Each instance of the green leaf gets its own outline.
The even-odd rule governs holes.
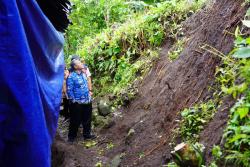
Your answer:
[[[108,55],[112,56],[113,52],[112,48],[110,48],[107,50],[108,54]]]
[[[249,86],[245,83],[244,83],[238,86],[239,91],[238,89],[239,93],[243,93],[248,87]]]
[[[242,47],[244,48],[240,48],[234,53],[233,57],[238,58],[249,58],[250,56],[250,47]]]
[[[113,61],[117,60],[117,58],[114,54],[111,58],[112,62]]]
[[[235,41],[234,43],[237,45],[240,45],[245,44],[245,39],[243,37],[239,36],[238,36]]]
[[[221,152],[221,148],[219,146],[215,146],[214,144],[212,151],[212,155],[217,159],[221,158],[221,157],[223,153]]]
[[[250,133],[250,125],[246,126],[241,126],[240,128],[243,133]]]
[[[117,54],[121,52],[121,48],[120,47],[116,47],[116,49],[115,47],[113,51],[115,55],[116,54]]]
[[[249,111],[249,108],[245,107],[242,107],[237,109],[237,113],[240,115],[240,119],[241,119],[247,116]]]
[[[250,42],[250,37],[249,37],[247,38],[246,39],[246,44],[248,44],[249,46]]]
[[[96,146],[97,143],[94,141],[88,141],[83,143],[86,148],[90,148]]]
[[[248,138],[247,137],[247,135],[245,134],[238,134],[234,136],[229,142],[230,143],[232,143],[240,139]]]

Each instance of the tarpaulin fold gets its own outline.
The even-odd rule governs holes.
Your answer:
[[[63,36],[53,26],[48,19],[43,13],[35,0],[0,0],[0,166],[7,167],[17,166],[20,167],[44,167],[51,166],[51,144],[56,131],[59,108],[61,97],[64,64],[63,61]]]

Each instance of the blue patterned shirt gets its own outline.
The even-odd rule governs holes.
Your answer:
[[[82,73],[82,71],[79,75],[78,73],[74,71],[69,76],[67,80],[67,91],[69,99],[73,102],[76,102],[82,104],[87,104],[91,102],[91,97],[89,93],[88,82],[86,74]]]

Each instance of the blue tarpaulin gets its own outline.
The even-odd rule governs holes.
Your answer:
[[[61,98],[64,65],[63,60],[63,37],[54,27],[40,9],[36,1],[32,0],[0,0],[0,167],[44,167],[51,166],[51,146],[53,138],[55,134],[59,112],[59,106]]]

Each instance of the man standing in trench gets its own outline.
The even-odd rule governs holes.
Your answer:
[[[73,71],[72,71],[67,80],[67,91],[69,99],[71,103],[70,122],[69,129],[68,140],[71,144],[74,141],[77,136],[78,129],[81,123],[83,126],[83,136],[85,140],[88,139],[93,139],[96,137],[95,136],[91,134],[91,129],[92,107],[92,98],[91,100],[92,92],[92,86],[90,82],[88,82],[88,78],[89,78],[84,70],[86,70],[80,60],[76,59],[73,59],[71,63],[71,67]]]

